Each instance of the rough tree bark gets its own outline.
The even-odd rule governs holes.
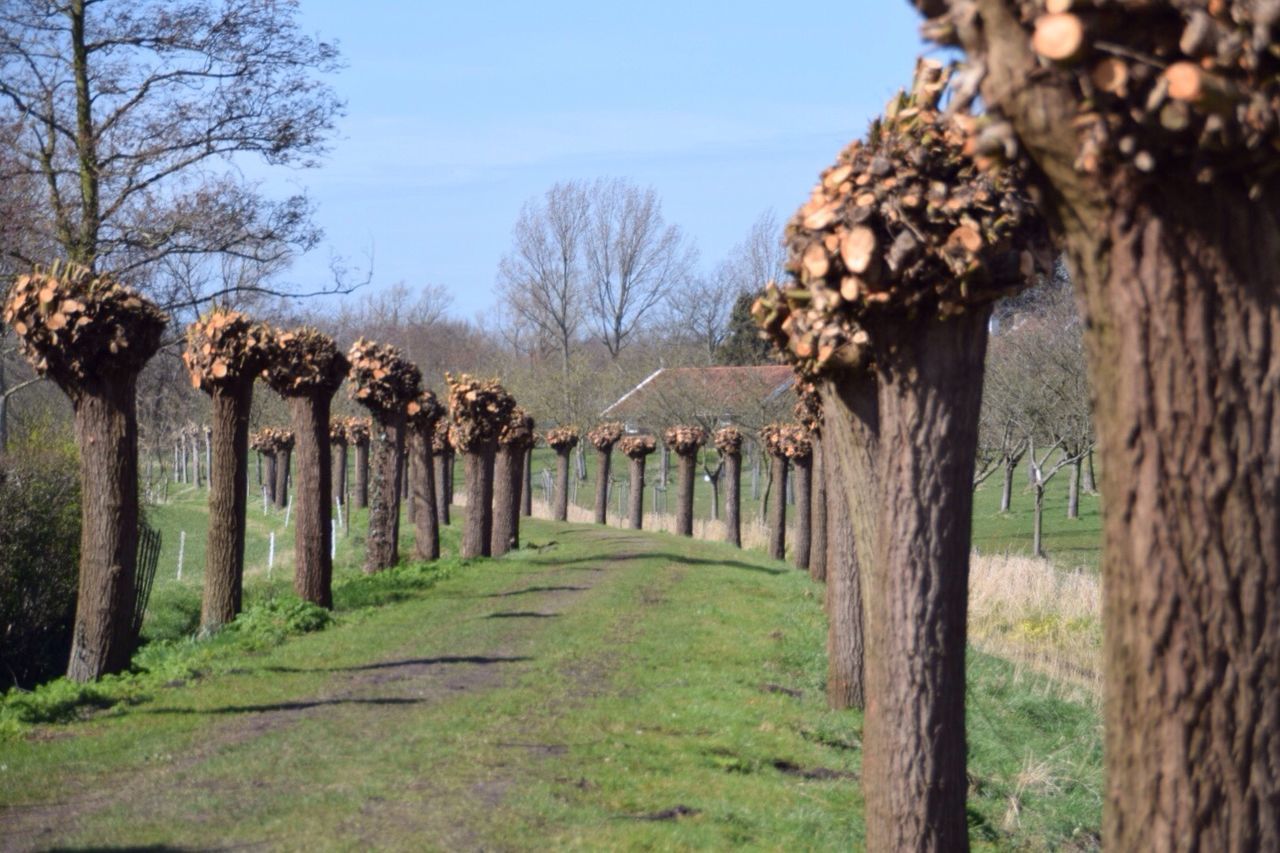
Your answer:
[[[405,437],[405,416],[403,412],[385,413],[375,420],[369,442],[372,448],[369,518],[364,573],[372,574],[395,565],[399,560],[398,544],[399,540],[400,502],[402,465],[400,460],[404,453]]]
[[[812,507],[811,503],[812,489],[813,460],[812,455],[796,457],[793,461],[794,477],[793,488],[796,508],[795,529],[795,541],[793,549],[794,564],[799,569],[809,571],[811,541]]]
[[[774,500],[769,506],[769,527],[768,554],[772,559],[781,560],[785,558],[786,524],[786,491],[788,468],[787,458],[781,455],[771,456],[771,472],[770,485],[766,493],[767,499],[769,492],[774,492]]]
[[[741,453],[725,454],[725,484],[724,521],[726,541],[737,547],[741,547]]]
[[[332,608],[332,467],[329,438],[332,389],[310,395],[288,398],[297,455],[297,478],[292,516],[295,527],[295,560],[294,589],[301,599],[325,608]]]
[[[202,630],[211,630],[231,621],[241,611],[247,506],[248,440],[253,383],[253,377],[233,387],[215,387],[212,392],[212,466],[210,471],[209,520],[201,615]]]
[[[355,449],[355,473],[354,481],[355,493],[353,497],[356,508],[366,509],[369,505],[370,445],[368,439],[357,442]]]
[[[875,639],[868,671],[864,761],[867,805],[867,842],[869,849],[968,849],[966,815],[965,656],[972,489],[989,308],[977,308],[941,323],[934,318],[892,321],[892,331],[872,331],[872,339],[895,342],[875,349],[879,390],[878,531],[873,571],[865,577],[867,634]]]
[[[435,479],[435,464],[430,437],[414,430],[409,437],[409,455],[415,460],[409,469],[414,472],[412,488],[414,498],[415,548],[416,557],[421,560],[434,560],[440,557],[439,524],[439,515],[436,504],[437,490]]]
[[[289,505],[289,489],[292,459],[292,451],[289,447],[278,452],[275,468],[275,485],[274,496],[277,508],[283,509]]]
[[[523,460],[525,455],[523,447],[502,444],[498,448],[495,462],[493,504],[493,516],[491,550],[493,556],[499,556],[518,546],[519,516],[523,475]]]
[[[597,461],[597,477],[594,508],[594,520],[596,524],[605,525],[607,520],[609,481],[611,471],[612,445],[606,449],[597,449],[596,455]]]
[[[643,528],[643,516],[646,458],[630,458],[629,525],[631,529],[639,530]]]
[[[677,460],[678,482],[677,486],[676,531],[678,535],[693,536],[693,492],[696,473],[696,452],[687,454],[677,454]]]
[[[272,506],[276,506],[277,468],[277,457],[275,453],[265,453],[260,455],[266,458],[265,488],[266,488],[267,503]]]
[[[134,604],[138,514],[136,374],[130,373],[86,384],[72,395],[76,436],[80,451],[80,472],[83,494],[78,596],[67,678],[83,683],[128,667],[134,644],[132,620]]]
[[[443,453],[433,453],[433,459],[435,494],[435,503],[438,527],[448,526],[450,522],[450,515],[449,502],[446,497],[447,461]]]
[[[464,475],[467,494],[467,507],[461,547],[461,554],[464,558],[490,556],[492,549],[493,503],[496,447],[490,440],[471,452],[464,452]],[[567,473],[567,456],[564,456],[566,467]]]
[[[531,446],[525,453],[523,460],[523,485],[521,493],[521,514],[525,517],[532,517],[532,467],[533,450]]]
[[[827,460],[826,439],[819,433],[814,436],[813,473],[811,493],[811,537],[809,563],[810,578],[819,582],[825,582],[827,570],[828,509],[827,488],[829,466]]]
[[[558,521],[567,521],[569,474],[569,455],[572,447],[556,448],[557,467],[555,484],[553,518]]]
[[[349,498],[347,494],[347,473],[348,461],[347,442],[333,442],[331,446],[332,466],[331,480],[332,486],[332,497],[343,504],[344,508]]]

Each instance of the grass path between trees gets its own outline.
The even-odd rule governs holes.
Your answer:
[[[821,690],[825,666],[821,586],[762,556],[666,535],[535,522],[526,529],[532,546],[501,559],[455,563],[440,582],[392,601],[343,610],[333,626],[251,654],[213,660],[198,677],[156,687],[138,700],[0,742],[0,850],[124,846],[298,849],[675,849],[679,848],[848,849],[861,839],[860,714],[827,712]],[[971,825],[975,846],[1003,849],[1093,849],[1097,841],[1101,753],[1097,708],[1074,703],[1051,683],[990,657],[970,653]]]

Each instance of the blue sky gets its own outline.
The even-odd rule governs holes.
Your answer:
[[[303,0],[301,24],[308,31],[339,40],[347,68],[332,81],[348,106],[330,155],[321,169],[272,174],[271,186],[304,186],[316,202],[327,245],[296,264],[290,276],[309,286],[327,280],[329,250],[358,262],[371,245],[375,254],[374,285],[443,283],[454,297],[454,315],[481,317],[491,305],[495,273],[521,204],[559,180],[622,176],[657,189],[666,215],[696,240],[707,270],[744,236],[758,214],[772,207],[783,221],[805,198],[818,173],[908,79],[920,45],[917,18],[905,0],[802,4],[695,2],[475,2],[469,3]]]

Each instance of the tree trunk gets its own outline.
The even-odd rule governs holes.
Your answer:
[[[670,450],[664,444],[659,449],[660,455],[660,472],[659,485],[665,490],[669,484]]]
[[[1043,503],[1045,488],[1041,485],[1036,485],[1034,495],[1033,546],[1033,556],[1037,558],[1043,558]]]
[[[492,556],[499,556],[518,547],[519,514],[524,453],[522,448],[504,445],[498,448],[495,464],[493,506],[493,530],[491,544]]]
[[[773,503],[769,505],[769,528],[768,555],[775,560],[785,560],[786,520],[786,489],[788,466],[786,456],[773,456],[771,463],[771,481],[766,492],[766,501],[770,492],[775,492]]]
[[[826,582],[828,524],[827,517],[827,494],[828,468],[824,437],[819,433],[814,438],[813,474],[811,496],[811,537],[809,561],[809,571],[812,579],[819,582]]]
[[[332,459],[331,468],[332,498],[336,499],[335,503],[340,502],[345,507],[348,500],[346,479],[348,459],[347,446],[346,442],[337,442],[332,445],[331,454]]]
[[[643,526],[643,505],[645,482],[645,457],[630,458],[629,525],[631,529],[640,530]]]
[[[1082,459],[1078,459],[1071,465],[1067,513],[1067,519],[1079,519],[1079,502],[1083,465]]]
[[[812,456],[795,458],[793,465],[794,470],[793,487],[796,508],[795,527],[795,542],[793,548],[793,557],[796,568],[809,571],[811,539],[811,487],[813,467]]]
[[[594,509],[595,523],[603,525],[607,523],[607,517],[609,482],[611,467],[612,447],[604,450],[597,449],[597,479]]]
[[[267,503],[272,506],[276,506],[277,466],[277,455],[273,452],[264,454],[266,461],[266,480],[265,484],[267,497]]]
[[[405,414],[401,412],[387,415],[383,421],[375,419],[371,433],[371,496],[366,543],[365,573],[372,574],[395,565],[399,560],[398,549],[402,463],[405,441]]]
[[[678,535],[693,536],[693,498],[694,482],[696,474],[696,452],[684,455],[677,454],[678,478],[678,487],[676,521],[676,531]]]
[[[292,456],[292,449],[284,449],[278,454],[276,469],[276,481],[275,496],[277,508],[284,509],[289,505],[289,490]]]
[[[434,481],[435,487],[435,506],[437,514],[437,523],[438,529],[447,526],[451,523],[450,514],[450,503],[446,495],[447,491],[446,480],[448,469],[446,454],[433,454]]]
[[[233,620],[242,608],[242,596],[247,505],[248,439],[253,383],[251,378],[236,387],[227,388],[215,386],[211,395],[213,456],[210,472],[209,514],[201,618],[202,631],[213,630]]]
[[[1094,466],[1094,452],[1091,448],[1087,455],[1083,476],[1083,488],[1086,493],[1092,495],[1097,493],[1096,480]]]
[[[737,547],[741,547],[741,457],[740,453],[730,453],[725,456],[725,479],[726,483],[724,521],[727,542]]]
[[[356,507],[362,509],[368,508],[369,504],[370,447],[370,442],[366,440],[357,442],[355,450],[355,489],[354,502]]]
[[[493,524],[493,500],[495,465],[495,445],[488,444],[463,454],[465,467],[464,475],[467,493],[467,508],[460,555],[465,558],[491,556]],[[567,474],[567,455],[563,457]]]
[[[179,437],[178,448],[178,453],[180,476],[180,482],[185,485],[190,483],[188,468],[188,461],[185,436]]]
[[[445,457],[446,476],[445,479],[445,499],[447,505],[452,506],[454,497],[455,481],[455,472],[456,452],[451,449],[446,452]]]
[[[929,315],[873,331],[872,339],[887,344],[875,348],[880,420],[878,553],[871,573],[865,577],[867,632],[876,639],[867,678],[864,769],[868,850],[964,850],[969,847],[966,817],[965,658],[967,599],[974,467],[989,310],[976,309],[942,322]]]
[[[190,441],[191,466],[193,473],[193,482],[197,489],[202,487],[204,483],[201,466],[200,458],[199,441],[196,435],[192,433]]]
[[[129,664],[135,640],[133,625],[138,518],[136,374],[118,375],[75,389],[72,396],[82,492],[80,560],[77,605],[67,676],[71,681],[86,682],[107,674],[123,671]]]
[[[569,448],[556,449],[557,461],[557,468],[555,485],[553,518],[557,521],[566,521],[568,502]]]
[[[867,671],[875,651],[875,637],[867,631],[871,621],[864,591],[875,560],[879,499],[878,475],[879,437],[879,406],[877,380],[871,371],[859,371],[822,384],[826,462],[829,477],[828,498],[827,612],[828,616],[828,705],[834,709],[863,708],[867,697]]]
[[[1011,499],[1016,462],[1007,459],[1003,468],[1003,478],[1000,509],[1000,513],[1006,513],[1010,511]]]
[[[294,589],[301,599],[322,607],[332,608],[332,464],[329,441],[331,394],[321,392],[313,396],[289,397],[288,402],[296,444],[297,458],[297,478],[292,516],[295,527],[295,558]]]
[[[525,453],[523,461],[523,486],[521,492],[521,514],[526,517],[532,517],[532,467],[533,449],[529,448]]]
[[[722,470],[717,470],[714,474],[710,473],[706,474],[710,491],[710,521],[720,521],[720,479],[722,474]]]
[[[415,556],[420,560],[437,560],[440,555],[439,528],[439,516],[436,504],[437,490],[435,479],[435,468],[430,438],[414,430],[409,436],[409,455],[413,461],[409,469],[413,472],[412,484],[413,504],[414,509],[412,517],[415,527]]]

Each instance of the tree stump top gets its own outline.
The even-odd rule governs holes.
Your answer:
[[[271,358],[262,375],[277,393],[286,397],[307,397],[315,395],[325,395],[331,397],[345,379],[351,365],[332,338],[314,328],[305,326],[288,331],[279,331],[275,333],[271,349]]]
[[[233,386],[245,382],[252,382],[271,356],[273,332],[264,324],[256,322],[243,313],[222,307],[214,307],[188,326],[186,333],[186,342],[182,357],[194,387],[211,394],[216,388]]]
[[[798,423],[811,435],[820,434],[823,421],[823,410],[822,399],[815,383],[798,375],[794,387],[798,399],[793,409]]]
[[[424,389],[415,400],[410,402],[407,408],[408,412],[407,424],[410,430],[433,440],[439,423],[445,416],[446,412],[444,406],[440,402],[433,391],[429,389]]]
[[[420,394],[422,375],[416,365],[404,358],[399,348],[359,338],[352,346],[347,357],[350,363],[351,398],[369,409],[378,418],[406,412],[407,405]]]
[[[715,446],[720,453],[727,455],[740,455],[744,437],[740,429],[731,425],[720,428],[714,432],[712,438]]]
[[[291,450],[295,443],[295,436],[293,432],[283,428],[267,427],[252,433],[250,437],[250,445],[252,449],[268,454],[276,454]]]
[[[536,442],[535,421],[523,407],[516,406],[501,427],[498,434],[497,439],[499,445],[513,448],[517,450],[527,450],[532,448]]]
[[[450,388],[449,399],[450,420],[449,440],[454,448],[464,453],[472,452],[485,444],[496,441],[499,431],[515,406],[515,400],[496,379],[481,380],[466,374],[458,375],[446,374],[446,381]]]
[[[621,438],[626,430],[621,422],[607,422],[598,425],[587,433],[587,437],[591,444],[599,451],[609,451]]]
[[[2,320],[19,336],[24,354],[40,375],[47,375],[65,389],[77,388],[93,379],[114,373],[136,374],[157,351],[169,318],[152,302],[112,278],[75,264],[57,263],[20,276],[12,283]]]
[[[571,426],[560,426],[546,432],[545,439],[548,445],[557,452],[566,451],[577,446],[580,439],[578,428]]]
[[[812,453],[812,442],[808,431],[799,424],[774,423],[761,428],[760,436],[766,451],[770,456],[792,460],[809,458]]]
[[[699,426],[693,425],[676,425],[665,430],[663,437],[665,445],[679,456],[687,456],[693,454],[706,443],[708,437],[706,430]]]
[[[642,459],[656,451],[657,445],[655,437],[651,435],[629,435],[622,438],[618,445],[620,451],[630,459]]]

